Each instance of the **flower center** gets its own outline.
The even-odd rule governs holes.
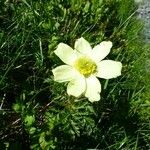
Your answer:
[[[95,73],[97,70],[97,66],[95,62],[89,58],[87,57],[81,57],[75,61],[74,65],[77,70],[86,77],[90,76],[90,75]]]

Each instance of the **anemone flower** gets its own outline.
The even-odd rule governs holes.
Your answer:
[[[103,60],[110,52],[112,46],[112,42],[110,41],[104,41],[97,45],[92,49],[88,41],[86,41],[82,36],[81,38],[76,40],[75,45],[73,50],[71,47],[66,44],[62,43],[59,44],[57,48],[54,52],[65,64],[57,67],[52,70],[54,76],[54,80],[61,83],[62,82],[69,82],[67,86],[67,91],[68,95],[71,95],[77,97],[83,95],[88,98],[89,102],[99,101],[100,99],[101,85],[98,79],[99,78],[108,79],[115,78],[121,75],[122,64],[119,62],[111,60]]]

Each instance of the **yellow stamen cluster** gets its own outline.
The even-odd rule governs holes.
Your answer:
[[[74,64],[75,68],[82,74],[86,77],[88,77],[92,74],[96,73],[97,69],[96,63],[94,61],[87,57],[81,57],[77,59]]]

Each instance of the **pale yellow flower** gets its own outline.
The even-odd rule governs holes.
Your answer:
[[[100,99],[101,85],[97,77],[105,79],[109,79],[114,78],[121,75],[122,64],[119,62],[111,60],[103,60],[109,53],[112,46],[112,42],[108,41],[104,41],[99,44],[92,49],[88,41],[87,41],[82,37],[75,42],[74,51],[70,46],[66,45],[68,44],[60,43],[57,48],[54,52],[65,64],[66,65],[63,65],[59,66],[52,70],[54,76],[54,80],[58,82],[69,82],[67,88],[67,93],[70,95],[77,97],[83,95],[88,98],[90,102],[99,101]]]

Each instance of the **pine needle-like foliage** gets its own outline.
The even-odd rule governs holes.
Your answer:
[[[150,46],[143,41],[141,34],[143,23],[137,19],[136,13],[137,7],[133,0],[49,0],[45,1],[27,0],[1,0],[0,3],[0,122],[0,149],[12,149],[19,150],[28,149],[41,150],[62,149],[66,150],[70,149],[74,150],[93,149],[111,150],[128,149],[150,149],[150,143],[150,78],[150,59],[149,52]],[[96,45],[104,40],[109,40],[113,42],[113,47],[108,57],[110,59],[121,61],[123,65],[122,75],[116,79],[108,80],[100,80],[102,85],[101,101],[90,103],[85,97],[75,98],[66,94],[66,84],[58,83],[54,82],[51,70],[62,63],[53,53],[59,43],[63,42],[73,47],[75,40],[81,37],[83,37],[90,42],[92,46]]]

